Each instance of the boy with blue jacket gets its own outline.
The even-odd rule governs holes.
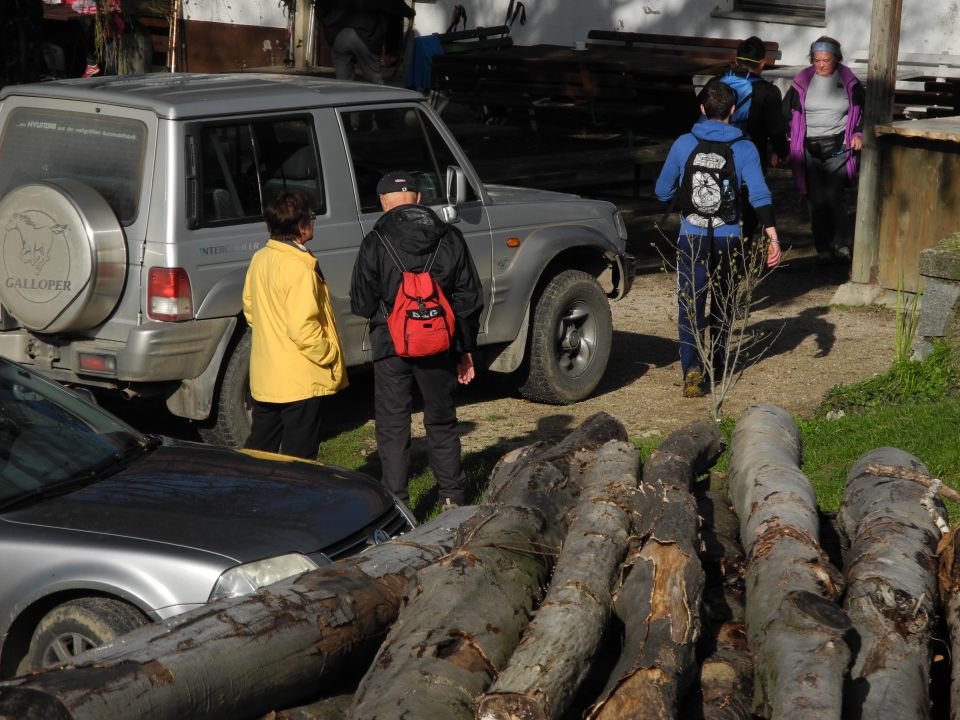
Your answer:
[[[744,138],[741,130],[729,124],[737,102],[735,91],[716,77],[706,85],[701,95],[701,109],[707,121],[695,124],[691,132],[680,136],[673,144],[655,186],[655,193],[660,201],[671,201],[682,190],[696,192],[697,198],[680,198],[681,206],[702,204],[702,210],[681,215],[677,262],[679,312],[678,327],[684,398],[705,396],[706,377],[695,339],[704,332],[707,292],[711,294],[710,327],[714,381],[718,383],[725,369],[733,277],[730,259],[742,246],[741,212],[731,222],[721,208],[726,188],[717,187],[718,173],[698,171],[684,183],[684,172],[696,162],[722,167],[725,160],[722,154],[697,149],[728,147],[735,171],[735,194],[742,198],[741,186],[746,185],[749,200],[769,241],[766,264],[771,268],[779,264],[781,254],[776,231],[771,194],[765,182],[759,154],[754,144]]]

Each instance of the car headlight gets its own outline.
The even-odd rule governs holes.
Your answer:
[[[621,240],[626,241],[628,238],[627,228],[621,212],[620,210],[616,210],[613,214],[613,219],[618,235]]]
[[[297,552],[265,559],[233,567],[224,572],[218,579],[209,597],[210,602],[223,598],[236,597],[251,593],[262,587],[311,570],[317,569],[319,565],[309,558]]]

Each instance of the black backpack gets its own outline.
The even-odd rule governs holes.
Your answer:
[[[745,139],[741,137],[731,141],[709,140],[700,140],[688,158],[684,167],[682,182],[676,197],[680,205],[680,211],[684,219],[692,225],[709,230],[721,225],[739,223],[741,216],[741,190],[738,183],[733,151],[733,144]]]

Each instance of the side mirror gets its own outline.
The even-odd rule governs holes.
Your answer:
[[[446,174],[446,195],[449,203],[455,206],[459,206],[465,199],[467,194],[466,189],[466,180],[465,175],[462,169],[452,165],[447,167]]]
[[[466,180],[465,175],[462,169],[452,165],[447,167],[445,180],[446,196],[448,204],[441,209],[441,218],[448,223],[454,223],[459,221],[459,216],[457,208],[466,198]]]

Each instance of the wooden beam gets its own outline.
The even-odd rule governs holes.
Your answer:
[[[853,283],[874,284],[877,278],[879,258],[880,186],[879,156],[874,128],[877,124],[890,122],[893,118],[895,78],[899,46],[902,0],[874,0],[873,4],[866,88],[864,127],[864,143],[861,158],[854,250],[851,277]]]

